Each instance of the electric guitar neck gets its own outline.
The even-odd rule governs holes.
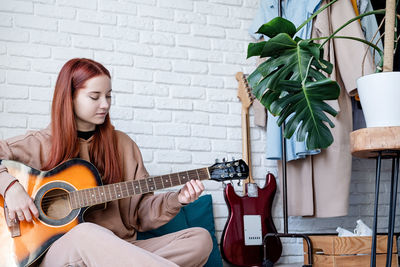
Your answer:
[[[254,101],[254,97],[252,96],[251,89],[248,84],[244,74],[241,72],[236,73],[236,78],[238,82],[238,90],[237,95],[240,100],[242,104],[241,114],[242,136],[242,153],[244,161],[246,162],[249,168],[249,174],[248,178],[244,181],[243,185],[243,189],[244,193],[247,193],[247,184],[251,183],[255,183],[252,175],[251,166],[251,152],[250,135],[249,112],[250,107]]]

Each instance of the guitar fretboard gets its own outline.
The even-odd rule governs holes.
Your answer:
[[[134,195],[143,194],[166,188],[172,187],[184,184],[192,179],[205,180],[210,178],[208,168],[204,168],[200,169],[196,169],[172,174],[153,177],[138,180],[122,182],[86,189],[70,192],[70,204],[72,209],[76,209],[95,205],[129,197]]]

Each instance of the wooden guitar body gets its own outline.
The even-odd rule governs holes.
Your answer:
[[[265,185],[261,190],[258,186],[258,197],[250,197],[246,195],[242,196],[237,195],[232,185],[228,184],[224,191],[224,197],[229,210],[229,215],[221,238],[221,242],[220,246],[222,255],[225,261],[238,266],[261,266],[263,259],[263,245],[256,245],[246,246],[244,240],[245,240],[244,231],[244,215],[261,215],[262,234],[263,238],[267,233],[275,233],[277,232],[271,216],[271,209],[276,189],[276,181],[274,176],[269,172],[266,177],[266,181]],[[280,257],[282,250],[282,245],[279,238],[267,242],[270,246],[267,248],[271,256],[270,260],[276,262]]]
[[[62,164],[48,172],[41,172],[25,165],[10,161],[2,161],[12,176],[17,177],[19,181],[33,199],[39,211],[39,218],[30,223],[24,221],[18,222],[20,230],[20,235],[13,238],[10,237],[10,233],[6,221],[4,209],[0,209],[0,266],[27,266],[31,264],[44,253],[45,253],[51,244],[79,223],[83,221],[83,215],[86,208],[72,210],[69,203],[68,192],[90,188],[101,185],[101,180],[95,167],[86,161],[74,159]],[[4,207],[4,200],[0,195],[0,206]],[[57,201],[53,201],[56,197]]]

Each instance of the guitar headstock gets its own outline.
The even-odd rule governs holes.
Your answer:
[[[252,105],[254,98],[254,97],[251,92],[251,88],[249,85],[245,76],[242,72],[238,72],[236,75],[236,78],[238,82],[238,89],[237,96],[241,102],[243,107],[248,108]]]
[[[208,168],[210,175],[210,180],[221,181],[219,182],[224,181],[236,179],[245,179],[248,177],[249,173],[249,169],[247,165],[242,159],[228,162],[224,162],[216,163],[210,167]]]

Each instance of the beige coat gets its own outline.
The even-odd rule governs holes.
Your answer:
[[[356,87],[356,81],[361,75],[374,73],[374,67],[370,53],[366,58],[363,73],[362,63],[365,52],[368,48],[363,44],[357,41],[341,39],[334,39],[324,45],[324,58],[334,64],[334,69],[331,78],[338,81],[341,88],[341,92],[338,100],[330,103],[340,113],[332,120],[336,127],[331,130],[335,141],[328,149],[324,149],[319,155],[309,156],[303,160],[290,161],[287,168],[288,190],[288,214],[292,216],[305,216],[330,217],[347,215],[350,186],[352,157],[350,151],[349,134],[352,130],[352,112],[350,96]],[[318,37],[327,36],[356,15],[350,1],[346,0],[340,0],[334,4],[316,17],[313,26],[312,37]],[[350,36],[365,39],[359,23],[355,21],[339,32],[337,36]],[[324,0],[321,6],[327,4]]]

